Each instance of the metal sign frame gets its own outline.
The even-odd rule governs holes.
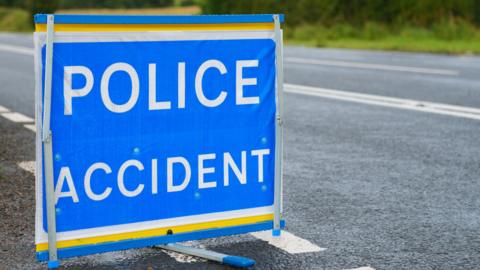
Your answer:
[[[44,80],[43,88],[38,91],[42,84],[38,80],[38,66],[41,61],[36,55],[37,89],[37,115],[41,115],[43,109],[43,117],[37,117],[37,130],[41,130],[41,145],[37,145],[37,158],[43,159],[43,162],[37,162],[37,171],[36,178],[45,176],[45,185],[48,231],[48,251],[37,251],[37,259],[41,261],[48,261],[48,268],[55,268],[59,266],[59,258],[64,258],[111,251],[173,243],[195,239],[208,238],[271,229],[274,236],[279,236],[284,223],[282,219],[282,167],[283,145],[283,40],[281,26],[283,15],[244,15],[188,16],[110,16],[92,15],[88,16],[80,15],[48,15],[40,14],[35,17],[37,31],[46,31],[46,46]],[[273,220],[237,226],[229,226],[219,229],[214,229],[158,236],[154,237],[126,240],[89,245],[61,248],[57,249],[56,215],[53,167],[52,139],[54,135],[50,129],[52,85],[52,71],[55,37],[55,23],[61,23],[60,30],[64,30],[65,25],[78,23],[86,17],[101,24],[122,26],[126,23],[141,25],[147,23],[160,26],[170,24],[187,25],[206,24],[221,29],[222,24],[237,24],[237,28],[241,29],[247,26],[257,24],[261,27],[273,27],[274,32],[276,73],[275,84],[276,91],[275,136],[275,160]],[[182,250],[170,244],[163,248]],[[41,98],[41,90],[43,90],[43,102],[39,102]],[[90,27],[95,25],[85,24]],[[184,250],[188,253],[193,251]]]
[[[42,138],[43,145],[46,191],[48,234],[48,250],[49,258],[48,267],[53,268],[58,267],[59,264],[57,251],[55,201],[53,173],[52,135],[50,128],[51,106],[52,78],[54,31],[54,15],[47,15],[47,34],[45,68],[45,79],[44,102],[43,100],[44,108],[43,119]]]

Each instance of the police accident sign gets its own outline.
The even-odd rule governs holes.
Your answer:
[[[170,30],[171,24],[157,23],[158,29],[143,29],[142,23],[133,24],[131,31],[119,31],[114,23],[102,24],[101,16],[78,16],[58,15],[56,19],[53,55],[50,121],[51,125],[57,241],[59,250],[118,242],[120,247],[109,246],[105,249],[121,249],[122,241],[170,236],[165,242],[195,239],[271,228],[273,218],[277,98],[276,87],[276,45],[272,21],[248,23],[249,16],[244,16],[247,23],[224,22],[218,18],[209,24],[182,23]],[[37,132],[37,190],[36,234],[37,254],[41,258],[48,249],[45,180],[41,132]],[[37,31],[35,35],[37,130],[42,130],[42,123],[46,41],[44,18],[37,17]],[[76,20],[94,20],[81,31],[73,26]],[[174,239],[175,234],[184,238]],[[115,15],[106,20],[115,20]]]

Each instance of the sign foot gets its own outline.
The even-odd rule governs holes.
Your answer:
[[[254,266],[256,261],[248,258],[237,256],[233,256],[212,251],[203,249],[186,246],[172,243],[173,244],[160,245],[156,246],[163,249],[185,254],[198,257],[228,265],[235,267],[246,268]]]
[[[48,261],[48,269],[55,269],[59,267],[60,265],[59,260],[50,260],[52,261]]]

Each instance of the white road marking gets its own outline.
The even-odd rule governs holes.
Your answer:
[[[285,84],[285,92],[319,97],[354,102],[389,107],[410,110],[432,113],[458,117],[480,120],[480,109],[469,107],[458,106],[446,104],[406,99],[388,97],[375,95],[355,93],[344,91],[323,88],[289,84]]]
[[[0,105],[0,113],[7,112],[8,112],[10,111],[6,108]]]
[[[365,267],[361,267],[357,268],[347,269],[345,270],[375,270],[374,268],[367,266]]]
[[[15,53],[24,55],[33,56],[34,54],[34,50],[31,48],[23,46],[17,46],[5,44],[0,44],[0,51],[3,51]]]
[[[33,124],[25,124],[24,127],[34,132],[36,132],[36,126]]]
[[[35,172],[35,161],[23,161],[18,163],[18,166],[24,170],[34,174]]]
[[[355,62],[332,60],[308,59],[304,58],[292,57],[285,57],[285,62],[300,64],[321,65],[326,66],[330,66],[351,68],[368,69],[379,70],[392,71],[403,72],[418,73],[440,75],[444,75],[455,76],[459,74],[459,72],[455,70],[441,69],[426,68],[405,66],[392,65],[378,64],[369,63]]]
[[[296,236],[286,231],[282,231],[280,237],[272,237],[272,230],[267,231],[254,232],[250,234],[257,238],[268,242],[269,244],[281,249],[291,254],[305,253],[310,252],[317,252],[327,250],[324,248],[318,247],[318,246],[306,240]]]
[[[30,123],[34,122],[34,119],[20,113],[14,112],[3,112],[5,113],[0,113],[0,115],[9,120],[18,123]]]
[[[29,124],[34,122],[34,119],[31,118],[22,114],[15,112],[10,112],[10,110],[0,105],[0,115],[9,120],[18,123],[28,123],[23,125],[26,128],[34,132],[36,132],[36,128],[35,124]]]

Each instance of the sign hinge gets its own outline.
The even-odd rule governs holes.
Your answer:
[[[52,135],[51,131],[47,131],[45,135],[45,136],[42,141],[45,143],[47,143],[51,142]]]

